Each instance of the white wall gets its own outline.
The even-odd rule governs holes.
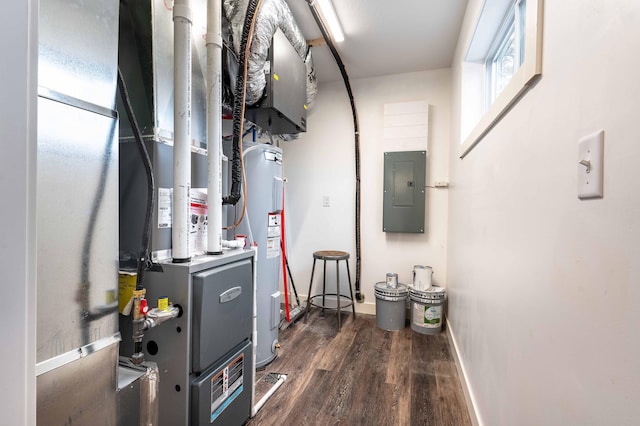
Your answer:
[[[545,1],[542,78],[463,160],[459,160],[459,147],[453,142],[450,150],[452,187],[450,191],[448,280],[450,321],[482,423],[489,425],[637,425],[640,418],[640,270],[638,243],[640,239],[640,172],[640,132],[638,128],[640,105],[640,57],[640,3],[636,0]],[[578,138],[603,128],[605,132],[604,199],[580,201],[576,195]],[[461,61],[473,26],[469,18],[480,6],[481,0],[470,0],[453,68],[452,140],[459,141],[460,115]]]
[[[0,341],[3,347],[0,353],[0,375],[2,379],[2,389],[0,401],[1,423],[15,425],[35,425],[35,357],[36,337],[35,223],[36,108],[37,60],[37,0],[3,3],[3,16],[7,16],[0,28],[1,47],[0,78],[3,85],[0,106],[0,222],[0,267],[2,274],[0,281],[0,291],[5,297],[2,310],[4,319],[0,328]]]
[[[383,152],[392,151],[427,149],[427,183],[432,185],[435,180],[448,180],[448,163],[450,120],[450,69],[353,80],[352,85],[360,122],[361,134],[361,202],[362,268],[361,283],[366,303],[355,306],[359,311],[375,313],[374,283],[385,280],[386,272],[398,272],[400,282],[411,283],[413,264],[425,264],[433,267],[435,282],[444,286],[446,278],[447,190],[427,190],[426,234],[385,234],[382,229]],[[351,253],[350,267],[355,286],[355,221],[354,217],[355,183],[354,144],[352,116],[347,95],[342,82],[332,82],[320,85],[318,97],[308,116],[308,131],[297,140],[284,145],[285,175],[288,179],[287,190],[287,235],[289,258],[297,289],[306,296],[312,265],[312,252],[323,249],[345,250]],[[383,139],[383,108],[385,103],[404,102],[408,101],[425,101],[430,105],[428,146],[407,143],[395,145]],[[322,195],[330,195],[331,207],[322,207]],[[332,261],[331,277],[335,274]]]

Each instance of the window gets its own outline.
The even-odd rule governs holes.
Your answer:
[[[524,30],[526,10],[525,5],[527,0],[517,0],[514,5],[510,9],[505,17],[500,30],[494,39],[486,60],[487,105],[487,109],[510,81],[514,74],[521,65],[524,59],[525,45]]]
[[[541,72],[541,38],[542,0],[485,0],[480,9],[462,68],[461,137],[462,148],[461,157],[468,153],[526,91],[530,85]]]

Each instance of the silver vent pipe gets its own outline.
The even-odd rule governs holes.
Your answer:
[[[191,77],[192,73],[191,54],[191,37],[192,19],[191,0],[175,0],[173,10],[174,34],[174,160],[173,169],[174,173],[173,186],[172,225],[172,252],[173,262],[179,263],[190,261],[189,245],[189,225],[191,170]]]
[[[206,36],[207,74],[206,78],[207,88],[207,122],[208,180],[207,194],[208,202],[207,249],[209,254],[222,254],[222,248],[222,56],[221,15],[222,9],[221,0],[207,0],[207,32]]]

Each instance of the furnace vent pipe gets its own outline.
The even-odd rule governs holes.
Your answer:
[[[191,35],[192,19],[191,0],[175,0],[173,10],[174,34],[174,165],[172,223],[172,250],[173,262],[181,263],[190,261],[189,246],[189,223],[191,172],[191,75],[192,70],[191,59]]]
[[[222,254],[222,248],[222,129],[222,56],[221,15],[222,9],[221,0],[207,0],[207,27],[206,42],[207,64],[207,139],[208,161],[208,211],[207,250],[209,254]]]

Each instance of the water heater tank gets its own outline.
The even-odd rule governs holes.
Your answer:
[[[243,157],[246,179],[247,200],[246,198],[247,216],[236,229],[237,234],[249,235],[249,224],[258,249],[256,302],[257,306],[257,334],[256,367],[261,367],[272,361],[276,356],[275,345],[278,341],[278,334],[280,318],[280,303],[279,280],[281,262],[280,241],[281,237],[280,224],[280,213],[282,206],[282,150],[269,144],[252,144],[245,146]]]

